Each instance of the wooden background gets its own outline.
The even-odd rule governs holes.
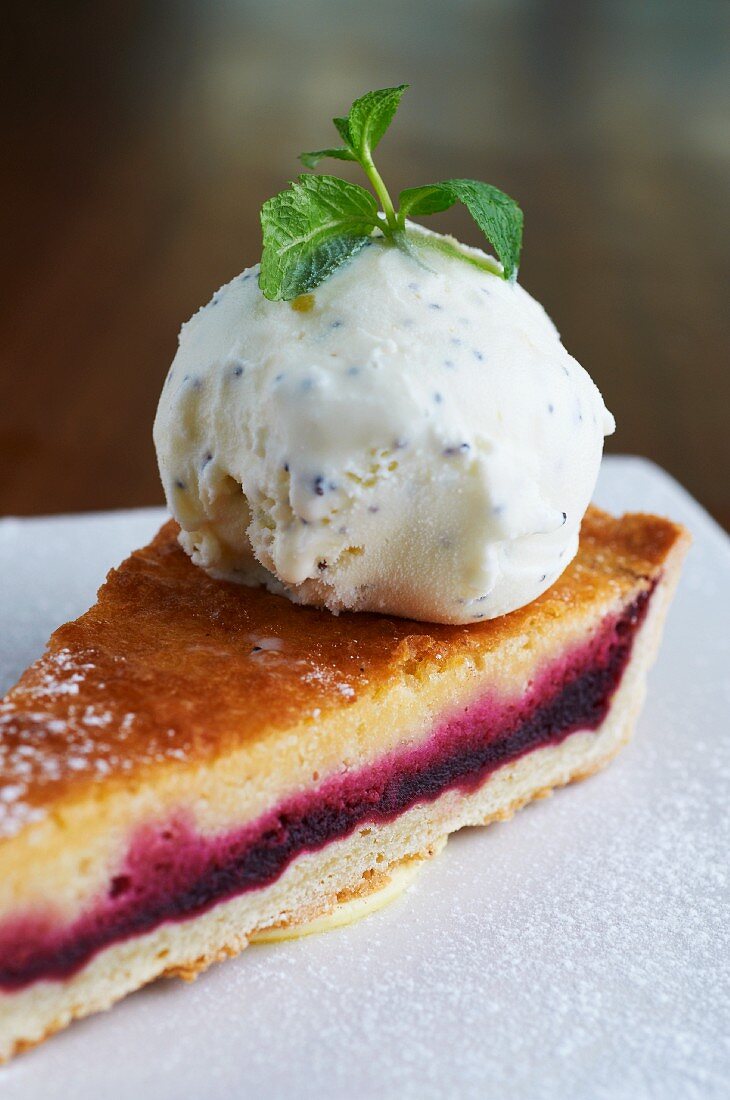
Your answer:
[[[229,0],[67,2],[10,5],[3,27],[3,153],[0,173],[3,291],[0,297],[0,512],[25,514],[149,504],[161,501],[150,432],[156,399],[174,350],[178,326],[224,282],[259,256],[258,206],[297,171],[296,152],[328,143],[334,135],[327,121],[366,89],[406,81],[413,85],[381,152],[383,175],[397,188],[453,175],[484,178],[518,197],[526,213],[526,236],[520,281],[549,308],[569,349],[595,377],[620,426],[608,449],[646,454],[671,471],[723,522],[730,525],[728,319],[730,136],[730,4],[721,0],[543,0]],[[467,219],[452,213],[433,220],[476,244],[479,235]]]

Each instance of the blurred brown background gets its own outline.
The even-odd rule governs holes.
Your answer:
[[[453,175],[484,178],[521,200],[527,227],[520,281],[548,307],[572,353],[593,373],[619,423],[608,449],[646,454],[668,469],[723,522],[730,525],[728,319],[730,136],[730,4],[723,0],[442,0],[161,0],[54,2],[10,5],[3,19],[3,152],[0,182],[3,288],[0,298],[0,512],[25,514],[149,504],[162,501],[150,434],[156,399],[174,350],[178,326],[224,282],[259,256],[258,207],[297,171],[296,152],[332,141],[329,119],[365,90],[407,80],[413,85],[381,150],[381,170],[394,189]],[[432,221],[478,244],[478,232],[467,218],[453,212]]]

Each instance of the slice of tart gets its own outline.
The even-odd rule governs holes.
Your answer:
[[[45,655],[24,674],[0,706],[0,1050],[4,1058],[162,975],[193,976],[213,961],[240,951],[257,930],[306,921],[382,884],[395,866],[433,854],[454,829],[506,818],[525,803],[602,767],[628,738],[643,698],[645,679],[688,539],[680,527],[644,514],[614,519],[591,508],[584,521],[579,554],[554,586],[533,603],[502,618],[468,626],[439,626],[367,614],[340,614],[300,607],[266,591],[212,580],[181,551],[173,522],[109,576],[90,612],[54,632]]]

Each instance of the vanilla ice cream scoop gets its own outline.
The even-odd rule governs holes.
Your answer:
[[[182,329],[178,350],[160,399],[153,435],[168,505],[181,527],[180,541],[195,563],[214,576],[247,584],[260,583],[296,602],[342,611],[371,611],[445,623],[466,623],[501,615],[530,602],[556,581],[576,553],[580,523],[595,485],[605,436],[615,424],[591,378],[564,348],[548,315],[523,289],[473,264],[483,253],[460,246],[464,258],[428,248],[427,231],[410,226],[414,246],[409,254],[377,236],[311,294],[289,302],[267,300],[259,290],[255,267],[224,286]]]

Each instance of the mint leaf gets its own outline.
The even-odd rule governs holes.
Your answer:
[[[340,136],[347,146],[351,145],[350,135],[349,130],[348,119],[336,117],[332,120]]]
[[[516,278],[522,242],[523,214],[516,202],[500,190],[479,181],[464,179],[452,179],[440,183],[404,190],[399,197],[399,219],[403,222],[406,217],[428,215],[448,209],[458,201],[465,205],[479,227],[493,246],[504,269],[504,277],[512,281]]]
[[[351,147],[361,162],[370,160],[370,156],[387,130],[395,114],[402,96],[408,85],[404,84],[394,87],[368,92],[353,103],[346,121],[346,134],[339,126],[346,120],[338,119],[333,120],[343,138]]]
[[[264,203],[261,212],[263,247],[258,286],[269,300],[290,300],[317,287],[342,263],[360,249],[379,224],[377,202],[371,193],[358,185],[330,176],[313,176],[303,175],[286,190]]]
[[[307,168],[314,168],[323,159],[327,157],[347,161],[357,161],[354,154],[348,147],[337,147],[298,154],[300,160]]]
[[[399,196],[399,212],[402,219],[413,216],[423,216],[443,211],[454,205],[457,199],[448,188],[448,183],[437,183],[403,190]]]

